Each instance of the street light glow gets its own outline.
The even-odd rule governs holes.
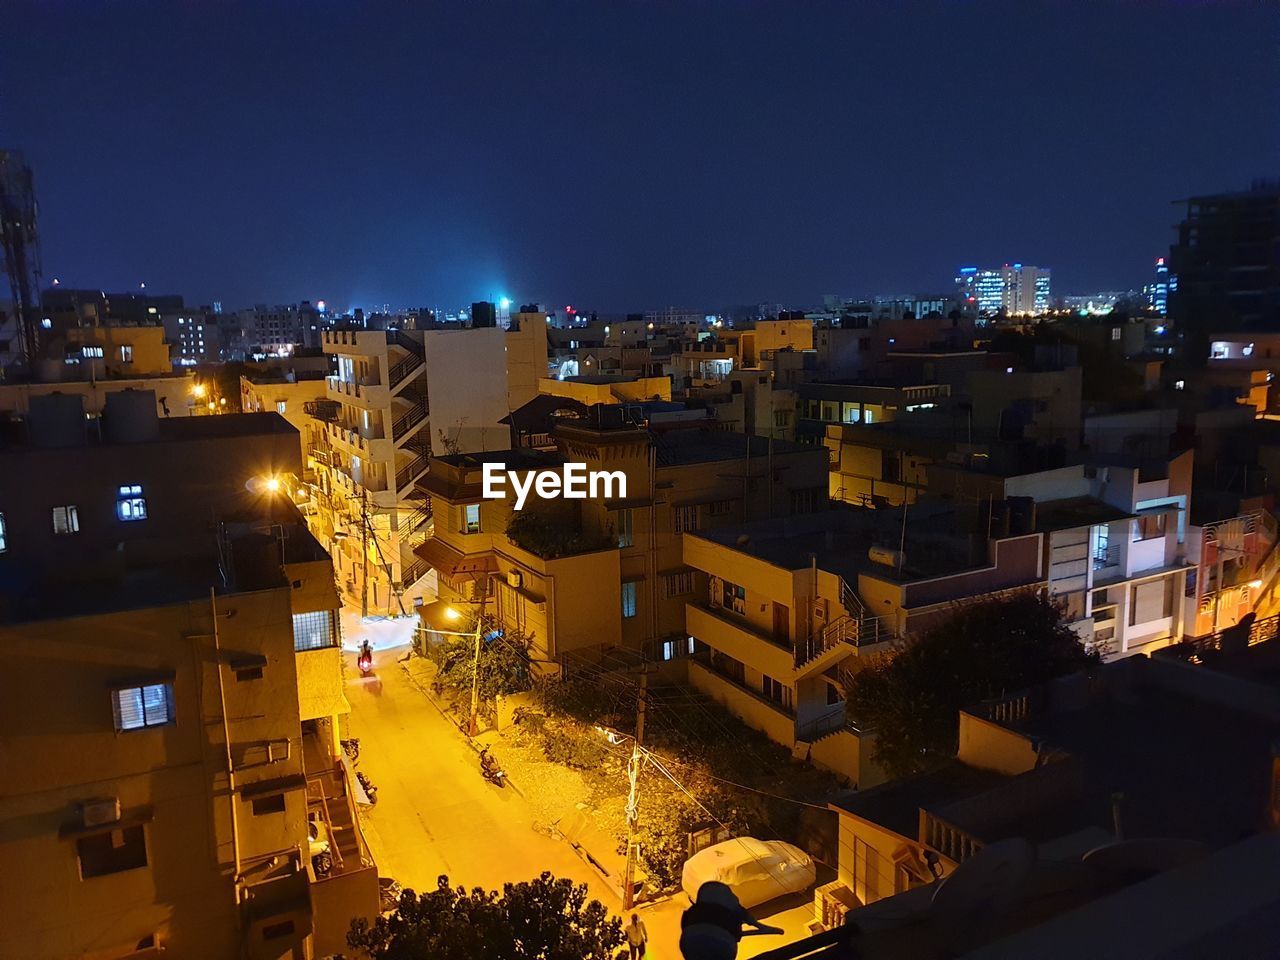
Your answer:
[[[461,614],[455,607],[447,607],[444,612],[447,619],[451,621],[456,621],[461,619]]]
[[[201,398],[205,396],[207,387],[201,383],[195,383],[191,390],[193,396],[197,398]]]
[[[264,480],[263,485],[264,488],[267,492],[272,493],[278,492],[280,488],[280,482],[277,476],[269,476]]]

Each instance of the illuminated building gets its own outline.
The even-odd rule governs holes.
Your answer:
[[[1162,316],[1168,315],[1168,299],[1171,290],[1176,291],[1177,283],[1177,278],[1171,274],[1164,257],[1156,259],[1154,279],[1144,289],[1147,304],[1154,311]]]
[[[79,396],[39,397],[25,423],[28,440],[5,448],[6,482],[0,489],[0,652],[9,664],[0,698],[0,720],[5,726],[5,775],[0,781],[0,821],[23,826],[0,834],[4,900],[23,920],[0,929],[0,956],[44,960],[78,957],[317,957],[341,950],[349,921],[378,913],[377,874],[351,807],[351,781],[339,761],[337,718],[346,711],[338,643],[338,605],[329,558],[303,525],[288,493],[300,468],[297,434],[275,416],[159,419],[154,394],[110,395],[101,423],[89,429]],[[316,874],[311,825],[333,840],[333,867]]]
[[[956,278],[957,289],[963,304],[988,317],[1001,313],[1005,315],[1029,315],[1043,313],[1049,309],[1051,298],[1051,272],[1048,268],[1014,263],[995,268],[961,267]]]

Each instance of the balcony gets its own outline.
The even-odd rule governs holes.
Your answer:
[[[789,643],[780,642],[745,619],[703,602],[686,603],[686,625],[688,633],[719,651],[767,675],[780,679],[790,679],[794,670],[794,655]]]
[[[340,416],[341,405],[338,401],[330,400],[312,400],[303,402],[303,410],[308,416],[326,423],[336,422]]]
[[[792,713],[785,708],[733,679],[722,674],[700,659],[691,658],[687,661],[690,684],[711,697],[751,727],[764,733],[776,742],[789,748],[795,743],[795,722]]]

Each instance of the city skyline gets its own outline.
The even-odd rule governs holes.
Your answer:
[[[328,7],[298,21],[286,9],[137,6],[121,12],[73,2],[55,9],[19,4],[7,22],[26,40],[1,67],[0,124],[35,169],[46,280],[103,289],[147,288],[235,306],[325,298],[332,304],[459,304],[500,296],[616,312],[673,304],[814,303],[827,293],[946,292],[958,266],[1023,261],[1051,266],[1058,294],[1138,287],[1173,239],[1174,201],[1191,194],[1240,189],[1277,166],[1276,73],[1264,12],[1238,3],[1198,9],[1158,4],[1089,11],[979,4],[961,9],[920,2],[909,24],[890,12],[814,4],[798,16],[764,4],[726,15],[720,6],[640,8],[490,4],[482,10],[433,9],[366,17]],[[42,57],[54,46],[79,51],[50,72]]]

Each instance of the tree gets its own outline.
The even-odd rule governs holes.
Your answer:
[[[1027,592],[1003,599],[981,601],[960,605],[954,614],[893,655],[849,677],[845,686],[850,715],[863,727],[876,733],[876,760],[892,776],[903,776],[929,769],[956,753],[959,710],[982,700],[1008,694],[1094,664],[1098,658],[1085,652],[1077,635],[1063,623],[1061,611],[1045,597]]]
[[[447,876],[439,876],[437,890],[419,895],[406,889],[392,915],[378,917],[371,926],[365,919],[354,920],[346,941],[350,947],[378,960],[610,960],[623,940],[620,920],[611,916],[600,902],[588,899],[586,886],[544,872],[532,881],[505,885],[502,892],[450,887]]]
[[[531,683],[527,638],[515,630],[502,630],[492,618],[486,618],[480,645],[478,684],[480,698],[486,701],[530,689]],[[468,637],[450,637],[429,649],[428,656],[437,665],[437,681],[451,689],[470,692],[476,663],[474,638]],[[474,620],[471,625],[464,632],[475,629]]]

